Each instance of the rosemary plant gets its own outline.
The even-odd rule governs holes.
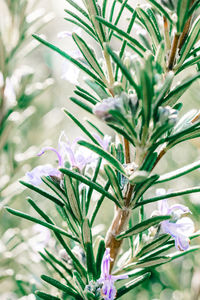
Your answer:
[[[194,110],[179,117],[183,105],[180,101],[181,96],[200,77],[199,68],[200,57],[198,44],[200,25],[200,19],[197,13],[199,2],[190,0],[162,1],[148,0],[148,5],[134,8],[126,1],[105,1],[101,4],[94,0],[73,1],[67,0],[73,10],[66,10],[66,20],[82,28],[83,36],[72,32],[72,37],[80,52],[80,58],[75,58],[36,34],[34,38],[72,63],[87,75],[84,86],[76,86],[75,95],[69,99],[88,113],[92,114],[110,127],[115,135],[113,139],[104,134],[90,117],[85,124],[65,109],[65,113],[86,135],[87,139],[76,139],[71,145],[64,132],[61,133],[57,148],[47,147],[42,149],[39,156],[49,150],[54,151],[58,159],[58,163],[56,167],[51,164],[37,167],[27,174],[27,180],[20,183],[43,196],[55,206],[56,211],[50,216],[45,213],[36,202],[29,198],[28,201],[40,218],[34,217],[11,208],[6,208],[10,213],[46,227],[53,231],[57,240],[58,246],[52,254],[45,248],[45,253],[41,253],[42,258],[55,269],[56,277],[42,275],[43,281],[56,288],[54,295],[39,290],[36,295],[43,299],[118,299],[146,280],[150,280],[151,270],[156,267],[169,262],[190,252],[197,250],[199,246],[190,246],[190,240],[198,236],[188,208],[181,204],[170,205],[171,198],[200,191],[200,186],[165,193],[161,190],[157,195],[146,196],[153,193],[150,189],[158,184],[174,180],[200,167],[200,161],[196,162],[174,171],[163,175],[156,174],[154,170],[164,155],[178,144],[200,137],[200,125],[199,112]],[[102,213],[102,202],[112,201],[115,210],[113,219],[105,237],[100,235],[95,238],[93,230],[97,215]],[[59,227],[53,219],[57,211],[60,217]],[[119,40],[119,48],[115,52],[113,41]],[[127,30],[121,29],[121,22],[126,22]],[[134,29],[139,27],[142,32],[136,36]],[[151,215],[147,217],[146,210],[149,204]],[[188,70],[192,67],[193,75],[187,76]],[[124,280],[120,287],[114,282]],[[177,83],[180,73],[184,79]],[[89,41],[95,45],[95,50],[89,45]],[[44,185],[49,189],[41,189],[40,184]],[[154,210],[154,203],[158,204],[158,209]],[[125,241],[129,241],[128,249]],[[101,52],[101,58],[96,54]],[[89,39],[84,39],[87,34]]]

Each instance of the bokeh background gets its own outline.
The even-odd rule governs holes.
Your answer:
[[[81,134],[79,130],[65,115],[61,108],[66,107],[81,120],[90,117],[84,111],[80,111],[76,106],[69,101],[69,97],[73,95],[74,84],[62,78],[63,73],[71,66],[65,63],[63,58],[40,45],[26,56],[19,52],[13,59],[9,67],[9,76],[13,75],[16,70],[25,66],[31,67],[34,78],[31,89],[43,88],[42,82],[46,82],[45,91],[38,96],[33,98],[27,107],[15,111],[11,114],[6,122],[5,133],[0,135],[0,264],[0,299],[5,300],[18,299],[29,300],[36,299],[33,293],[37,288],[50,289],[46,286],[42,286],[40,275],[45,272],[53,275],[53,270],[44,263],[38,253],[45,245],[55,252],[60,250],[56,248],[54,240],[50,237],[47,229],[42,231],[40,227],[12,216],[5,211],[4,206],[8,205],[28,213],[34,214],[27,203],[26,198],[29,196],[38,201],[43,208],[51,215],[59,219],[53,205],[48,205],[45,199],[23,188],[18,180],[24,177],[25,173],[37,165],[56,161],[54,154],[49,153],[39,158],[37,154],[42,147],[49,145],[56,146],[61,130],[65,131],[71,141]],[[196,252],[158,268],[153,271],[152,280],[137,288],[122,299],[149,300],[153,299],[168,300],[200,300],[200,253]],[[64,10],[69,7],[65,0],[40,0],[31,8],[30,2],[30,14],[33,9],[48,16],[45,26],[34,26],[30,28],[28,37],[22,46],[22,50],[29,46],[33,43],[32,33],[43,34],[50,41],[69,53],[75,51],[76,47],[69,35],[62,39],[58,37],[59,32],[76,30],[76,28],[64,20],[65,15]],[[164,157],[155,172],[162,174],[176,169],[200,159],[200,139],[178,145]],[[8,48],[13,41],[11,37],[15,35],[18,27],[9,20],[9,11],[4,4],[16,5],[19,0],[0,0],[0,26],[1,34],[7,30],[9,34],[3,39]],[[188,175],[165,184],[157,186],[169,190],[185,188],[199,185],[200,172],[196,170]],[[186,196],[175,199],[188,206],[193,214],[192,218],[195,222],[196,230],[200,229],[200,193],[196,193],[190,196]],[[200,89],[199,80],[184,95],[181,100],[184,104],[184,108],[181,114],[191,109],[199,109]],[[105,235],[113,214],[112,204],[105,201],[102,212],[97,219],[97,224],[102,222],[106,226],[96,226],[96,233]],[[104,132],[113,135],[111,131],[104,125],[99,123]],[[80,73],[79,80],[83,84],[84,74]],[[118,43],[114,40],[113,47],[117,50]],[[134,5],[143,1],[128,1]],[[152,206],[145,211],[148,215],[152,210]],[[3,53],[0,47],[0,58],[3,59]],[[155,193],[155,188],[151,189],[150,194]],[[200,239],[194,242],[199,243]],[[191,74],[195,71],[191,69]]]

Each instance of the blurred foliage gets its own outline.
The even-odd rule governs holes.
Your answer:
[[[46,12],[42,6],[35,1],[17,0],[19,1],[3,0],[0,3],[0,197],[1,213],[0,274],[1,299],[18,299],[22,296],[34,291],[36,282],[32,276],[26,275],[30,273],[30,266],[27,266],[27,261],[35,263],[35,253],[34,243],[38,245],[41,241],[36,242],[39,237],[38,230],[24,231],[20,229],[21,227],[19,222],[13,222],[2,210],[2,206],[9,202],[14,201],[19,197],[23,190],[16,181],[23,175],[28,163],[33,161],[37,147],[30,144],[30,139],[26,137],[30,134],[30,127],[37,111],[36,102],[32,102],[38,97],[41,100],[48,96],[46,91],[54,82],[47,68],[43,67],[37,72],[33,67],[33,62],[36,58],[38,51],[38,43],[32,39],[32,34],[53,20],[53,14]],[[31,245],[27,240],[31,233],[32,239]],[[45,113],[45,108],[40,105],[40,109]],[[19,256],[20,252],[23,256]]]

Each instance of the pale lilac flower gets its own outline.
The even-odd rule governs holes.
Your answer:
[[[78,84],[78,79],[80,71],[80,69],[70,62],[71,61],[65,60],[62,66],[63,71],[62,72],[61,79],[68,81],[73,84],[76,85]],[[63,31],[58,33],[58,38],[63,38],[61,39],[68,37],[72,37],[72,33],[74,32],[79,35],[81,35],[82,31],[82,29],[80,28],[76,28],[73,32],[67,31]],[[77,60],[82,60],[83,58],[82,54],[80,50],[76,50],[74,51],[68,52],[70,56]]]
[[[58,33],[57,36],[57,37],[62,39],[68,37],[72,37],[72,33],[77,33],[75,34],[81,35],[82,33],[82,29],[79,27],[76,28],[72,31],[63,31]]]
[[[66,156],[67,161],[70,163],[71,167],[74,167],[79,169],[80,171],[83,170],[86,165],[94,161],[95,160],[94,153],[90,151],[84,147],[78,147],[77,149],[77,142],[82,139],[80,138],[76,138],[71,144],[70,142],[67,138],[64,132],[63,132],[61,137],[60,139],[60,143],[62,143],[62,145],[64,152]]]
[[[92,134],[95,139],[97,140],[101,147],[105,150],[107,150],[109,145],[111,141],[111,136],[107,135],[106,134],[103,138],[99,137],[101,136],[95,133],[94,133]]]
[[[56,168],[49,164],[45,165],[42,165],[38,166],[31,171],[26,173],[26,175],[28,182],[36,186],[41,184],[42,182],[41,177],[44,176],[55,176],[59,178],[61,175],[60,171]],[[43,155],[46,151],[53,151],[57,155],[58,161],[58,167],[64,167],[64,146],[62,141],[61,141],[63,134],[63,132],[62,132],[59,138],[58,146],[58,150],[52,147],[45,147],[38,153],[38,157],[39,156]]]
[[[49,242],[51,237],[51,233],[49,229],[45,227],[38,224],[35,224],[33,227],[33,232],[37,234],[31,239],[31,245],[32,249],[36,251],[36,252],[43,251],[46,246],[47,246]]]
[[[41,257],[38,252],[40,252],[45,253],[44,249],[52,243],[51,238],[51,233],[49,229],[39,224],[35,224],[32,228],[32,230],[34,234],[29,240],[28,243],[29,247],[34,251],[31,251],[30,254],[31,259],[34,263],[38,263],[41,261]]]
[[[80,69],[72,63],[70,61],[66,60],[63,63],[62,68],[62,72],[61,79],[63,79],[70,82],[71,83],[76,85],[78,84],[78,80],[80,72]],[[68,52],[70,56],[77,60],[81,61],[84,58],[79,50],[75,50],[75,51]]]
[[[175,240],[175,247],[179,250],[183,251],[188,249],[189,245],[189,236],[193,234],[194,230],[194,224],[192,220],[188,217],[186,217],[183,215],[190,213],[190,212],[189,208],[185,206],[180,204],[176,204],[169,207],[169,206],[166,199],[164,200],[159,201],[158,206],[159,214],[162,215],[168,215],[172,216],[172,219],[161,222],[161,227],[162,231],[171,235]]]
[[[102,284],[102,290],[103,298],[106,300],[111,300],[115,299],[116,293],[117,291],[114,285],[114,282],[121,279],[126,279],[129,277],[126,275],[121,275],[115,276],[110,274],[110,263],[111,259],[110,254],[110,249],[108,248],[106,248],[102,261],[101,268],[101,276],[99,280],[98,278],[98,283],[101,284]]]
[[[98,157],[93,152],[89,150],[84,147],[77,147],[77,143],[81,138],[76,138],[71,144],[64,132],[61,132],[58,143],[58,149],[51,147],[45,147],[38,153],[38,157],[42,155],[47,151],[53,151],[57,155],[58,161],[58,167],[56,168],[49,164],[43,165],[38,166],[31,171],[26,174],[28,182],[34,185],[39,185],[42,183],[41,176],[53,176],[61,178],[61,172],[57,169],[64,167],[67,160],[71,167],[79,169],[81,171],[89,164],[95,161]],[[97,135],[93,134],[103,148],[106,150],[107,149],[111,139],[109,136],[105,135],[103,139]]]
[[[57,36],[57,37],[62,39],[67,37],[71,37],[72,36],[72,32],[68,31],[62,31],[58,33]]]
[[[80,71],[78,68],[71,63],[67,61],[66,60],[63,64],[63,69],[61,77],[61,79],[65,80],[71,83],[72,84],[77,85],[79,84],[78,80]]]
[[[122,106],[122,101],[120,97],[111,97],[104,99],[101,103],[97,103],[94,107],[93,109],[93,113],[99,118],[103,120],[107,120],[112,117],[109,113],[110,110],[120,110]]]
[[[77,149],[77,143],[80,139],[81,138],[76,138],[71,144],[67,139],[65,135],[65,141],[64,146],[67,154],[68,160],[69,161],[71,166],[73,167],[77,167],[79,170],[83,170],[85,166],[92,163],[96,161],[97,157],[97,155],[93,152],[84,147],[78,147]],[[105,150],[107,150],[111,140],[111,136],[105,135],[102,139],[98,134],[94,133],[92,134],[97,141],[98,141],[101,147]]]
[[[38,166],[29,172],[26,173],[26,178],[29,183],[36,186],[40,185],[42,182],[41,176],[55,176],[59,177],[60,173],[58,170],[49,164],[45,164],[47,165],[42,165]]]
[[[111,113],[110,115],[110,110],[120,111],[118,112],[122,113],[120,114],[127,115],[127,107],[130,106],[132,110],[134,106],[135,108],[136,106],[136,100],[134,96],[132,95],[128,95],[127,93],[123,92],[119,93],[121,94],[114,96],[116,97],[111,97],[103,99],[103,101],[96,104],[93,109],[93,113],[99,118],[106,121],[109,121],[113,119]]]

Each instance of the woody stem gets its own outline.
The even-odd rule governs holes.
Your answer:
[[[123,231],[126,229],[130,216],[131,210],[128,209],[131,199],[133,190],[133,186],[129,184],[125,195],[124,200],[125,208],[120,209],[122,208],[116,207],[115,210],[115,214],[111,225],[108,231],[106,238],[106,248],[110,248],[110,254],[112,259],[110,268],[112,269],[116,260],[123,242],[123,240],[117,240],[117,235],[118,235]],[[125,156],[126,163],[130,163],[130,146],[128,141],[124,138],[124,142]]]

